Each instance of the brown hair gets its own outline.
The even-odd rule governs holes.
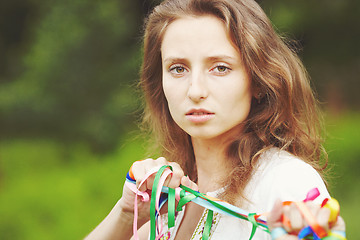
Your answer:
[[[234,169],[227,180],[229,184],[225,195],[229,200],[236,195],[241,195],[251,175],[254,162],[258,159],[261,153],[274,146],[286,150],[302,159],[321,172],[320,163],[322,159],[326,159],[326,153],[322,146],[321,129],[317,104],[314,94],[310,86],[308,75],[296,53],[290,49],[276,33],[266,15],[258,4],[252,0],[168,0],[156,7],[147,19],[144,40],[144,56],[142,68],[140,85],[144,93],[145,101],[145,110],[144,121],[156,137],[155,141],[161,149],[162,153],[168,160],[178,162],[192,179],[196,180],[196,166],[190,137],[174,122],[170,114],[162,87],[162,77],[161,48],[162,38],[169,24],[184,16],[193,16],[212,15],[223,21],[227,29],[230,38],[239,51],[246,69],[250,77],[254,91],[262,94],[262,98],[253,97],[250,113],[244,124],[243,132],[239,138],[231,143],[228,148],[228,156],[234,165]]]

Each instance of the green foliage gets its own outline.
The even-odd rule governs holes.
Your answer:
[[[141,56],[141,27],[145,13],[159,1],[127,0],[105,0],[99,1],[77,0],[56,0],[50,1],[15,0],[0,2],[0,211],[0,239],[80,239],[94,228],[108,212],[120,196],[124,177],[132,161],[142,158],[141,140],[133,140],[122,145],[124,140],[130,138],[126,134],[135,127],[136,114],[139,104],[139,99],[133,88],[137,80]],[[347,107],[358,109],[360,105],[358,76],[360,48],[358,43],[360,35],[358,20],[360,1],[343,0],[325,1],[268,0],[260,2],[280,33],[299,40],[304,49],[301,54],[316,86],[321,98],[326,100],[328,109],[336,112]],[[342,211],[348,226],[348,235],[354,239],[360,238],[360,234],[353,216],[360,214],[357,201],[360,197],[358,172],[360,155],[359,146],[359,114],[353,113],[336,118],[332,115],[327,118],[329,135],[326,146],[329,151],[330,166],[334,169],[330,182],[332,194],[341,201]]]
[[[111,154],[105,155],[95,155],[85,144],[79,143],[68,145],[46,139],[2,141],[0,147],[0,239],[22,240],[57,239],[81,239],[95,227],[107,214],[121,196],[125,175],[133,161],[144,158],[143,142],[127,134],[128,141]],[[360,151],[358,147],[360,143],[360,131],[358,127],[360,117],[358,113],[344,115],[342,118],[327,117],[329,136],[327,143],[327,148],[330,152],[330,164],[333,168],[330,183],[332,195],[339,200],[342,208],[341,213],[347,224],[347,233],[350,239],[358,239],[360,235],[355,218],[360,212],[357,201],[360,197],[358,175]]]
[[[336,0],[328,1],[324,0],[310,1],[286,0],[267,0],[260,3],[280,34],[287,36],[291,39],[298,41],[301,49],[300,54],[309,72],[320,98],[326,102],[328,108],[343,108],[347,106],[359,110],[360,100],[357,90],[359,86],[358,76],[360,49],[358,42],[360,41],[359,15],[360,11],[360,1],[342,0]]]
[[[342,214],[346,222],[348,239],[360,239],[360,232],[355,217],[360,215],[360,210],[358,202],[360,198],[360,180],[358,171],[360,168],[360,147],[360,130],[359,126],[360,120],[360,115],[357,111],[356,113],[348,114],[340,116],[327,116],[327,123],[328,137],[326,147],[329,153],[329,161],[331,170],[330,186],[334,197],[338,199],[341,204],[342,210]]]
[[[102,157],[95,155],[83,144],[78,144],[71,146],[67,146],[60,143],[46,140],[18,140],[9,142],[1,142],[0,149],[1,186],[0,191],[0,239],[81,239],[94,228],[111,209],[121,195],[124,177],[132,162],[143,157],[140,143],[135,141],[130,144],[126,144],[113,153]]]
[[[29,25],[31,31],[27,31],[27,37],[33,40],[27,45],[28,49],[21,54],[21,70],[15,78],[6,80],[0,71],[0,129],[2,133],[1,137],[33,136],[53,137],[67,141],[87,140],[97,150],[111,150],[125,130],[133,127],[134,113],[139,103],[132,87],[136,84],[140,58],[140,49],[139,28],[142,16],[136,1],[118,1],[114,0],[94,1],[77,0],[73,1],[65,1],[57,0],[30,5],[38,12],[37,21]]]
[[[141,55],[141,28],[144,16],[151,7],[161,1],[125,0],[105,0],[99,1],[77,0],[57,0],[49,1],[16,0],[0,2],[0,101],[0,139],[32,137],[51,138],[67,143],[85,141],[97,152],[109,152],[121,141],[121,135],[133,127],[137,117],[134,113],[138,110],[139,100],[133,88],[137,81]],[[358,14],[360,7],[360,1],[343,0],[325,1],[269,0],[260,2],[280,33],[300,41],[304,48],[301,54],[321,98],[326,100],[330,108],[335,110],[349,106],[357,110],[360,102],[357,92],[358,87],[358,57],[360,53],[359,42]]]

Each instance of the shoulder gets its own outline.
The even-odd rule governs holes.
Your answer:
[[[266,208],[272,207],[273,203],[276,199],[280,199],[282,201],[300,201],[306,198],[307,193],[314,188],[318,188],[320,195],[316,200],[316,202],[320,202],[325,198],[330,197],[324,182],[318,172],[310,165],[305,162],[301,159],[285,151],[275,148],[271,148],[262,154],[259,160],[249,185],[252,190],[251,198],[265,206],[266,204]]]
[[[275,148],[271,148],[262,154],[259,159],[256,172],[257,172],[271,176],[272,174],[275,179],[283,180],[288,179],[301,180],[301,183],[303,183],[309,178],[314,179],[312,178],[318,179],[322,181],[322,179],[318,172],[310,165],[298,157],[297,157],[286,151]]]

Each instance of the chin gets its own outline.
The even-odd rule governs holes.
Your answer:
[[[226,132],[214,132],[202,129],[203,130],[193,131],[188,131],[187,133],[193,138],[194,138],[202,140],[208,140],[215,139],[223,135]]]
[[[241,134],[241,129],[242,129],[241,125],[238,125],[228,129],[205,129],[207,128],[199,129],[187,129],[190,131],[186,131],[191,137],[192,138],[202,140],[210,140],[219,141],[223,143],[225,142],[232,141],[238,138],[239,134]]]
[[[201,134],[188,134],[192,137],[190,138],[193,138],[201,140],[209,140],[214,139],[218,136],[217,135]]]

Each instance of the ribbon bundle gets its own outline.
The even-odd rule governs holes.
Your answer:
[[[168,228],[175,226],[175,211],[181,211],[183,206],[191,201],[205,208],[209,209],[203,233],[202,239],[208,240],[212,224],[213,212],[217,212],[221,214],[233,216],[250,222],[253,226],[249,240],[253,238],[257,228],[259,228],[266,232],[270,233],[269,229],[265,221],[257,214],[248,212],[219,199],[211,197],[182,185],[175,189],[170,188],[163,186],[167,177],[172,174],[172,167],[165,165],[159,168],[156,168],[148,172],[137,188],[135,179],[131,170],[127,173],[125,185],[136,194],[134,204],[134,219],[133,230],[134,238],[138,240],[137,227],[137,218],[138,214],[137,203],[137,196],[141,196],[142,201],[146,202],[150,200],[150,240],[158,240],[162,231],[162,224],[160,218],[160,208],[168,201]],[[318,225],[312,214],[307,212],[308,210],[302,202],[295,202],[309,224],[309,227],[303,229],[299,234],[299,240],[309,236],[314,236],[310,239],[320,239],[332,240],[346,239],[333,234],[329,235],[322,227]],[[332,212],[330,218],[336,221],[339,212],[338,204],[330,200],[323,203],[321,207],[328,207]],[[149,177],[156,173],[150,198],[148,192],[141,192],[139,189]],[[318,189],[313,189],[308,194],[304,201],[313,200],[319,195]],[[289,221],[283,217],[283,224],[289,224]],[[179,202],[175,209],[175,200]],[[290,202],[284,202],[284,205],[292,203]]]

